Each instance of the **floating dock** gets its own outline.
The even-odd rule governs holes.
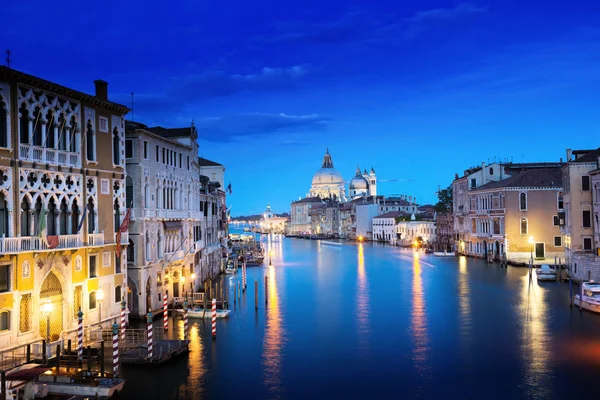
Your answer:
[[[164,363],[175,357],[189,353],[189,340],[159,340],[154,343],[153,356],[152,358],[148,358],[148,344],[141,344],[136,348],[125,349],[121,351],[120,359],[123,364],[150,365],[155,365]]]

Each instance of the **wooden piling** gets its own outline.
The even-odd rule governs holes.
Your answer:
[[[203,310],[206,310],[207,306],[207,301],[208,293],[207,284],[208,283],[204,282],[204,288],[203,305]]]
[[[579,308],[580,312],[582,312],[583,296],[583,280],[581,280],[580,283],[580,296],[579,303],[580,301]]]
[[[87,370],[90,374],[91,373],[92,365],[91,350],[91,346],[88,346],[87,349]]]
[[[255,310],[259,311],[258,310],[258,282],[255,278],[254,286],[255,292]]]
[[[59,343],[56,347],[57,368],[57,375],[61,374],[60,373],[61,355],[61,347]]]
[[[29,362],[31,361],[31,344],[28,344],[26,348],[26,361]]]
[[[3,369],[0,373],[0,392],[1,390],[0,399],[2,400],[6,400],[7,398],[7,392],[6,377],[6,373]]]
[[[105,376],[105,359],[104,361],[105,353],[105,345],[104,340],[101,340],[100,345],[100,376],[103,377]]]
[[[236,305],[237,299],[237,286],[235,282],[234,284],[234,306]]]
[[[264,278],[265,282],[264,286],[265,294],[265,304],[268,304],[268,276],[265,276]]]
[[[42,359],[43,361],[43,365],[46,366],[47,364],[47,356],[46,343],[46,339],[43,339],[42,342],[42,349],[43,355]]]
[[[237,284],[238,290],[238,300],[241,300],[241,290],[240,283],[238,280]]]
[[[71,339],[68,339],[67,346],[67,354],[71,354],[72,347],[72,343]]]
[[[573,305],[573,298],[572,281],[572,277],[570,277],[569,280],[570,297],[570,307],[574,306]]]

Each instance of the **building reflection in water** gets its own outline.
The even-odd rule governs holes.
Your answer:
[[[540,287],[537,281],[535,270],[531,278],[526,273],[521,280],[521,291],[518,306],[522,310],[521,317],[521,331],[522,335],[521,344],[521,351],[526,373],[524,375],[524,384],[527,390],[538,397],[544,398],[551,394],[551,382],[549,363],[550,352],[552,347],[552,341],[548,333],[547,320],[547,308],[544,289]]]
[[[425,297],[421,274],[421,265],[418,251],[413,251],[413,263],[412,267],[413,271],[412,292],[411,328],[412,342],[413,346],[412,357],[418,375],[425,380],[430,377],[430,367],[428,364],[428,342]],[[426,382],[422,381],[419,386],[419,390],[423,390]]]
[[[188,358],[188,373],[187,382],[179,386],[179,398],[201,398],[203,393],[203,386],[204,376],[206,372],[204,356],[204,346],[203,339],[199,332],[198,323],[191,323],[189,326],[190,352]],[[180,339],[183,340],[183,322],[181,319],[179,329]]]
[[[467,267],[467,258],[464,256],[460,256],[459,259],[458,287],[459,299],[459,324],[460,322],[459,330],[461,338],[462,352],[463,353],[470,351],[470,347],[472,327],[471,300],[470,295],[470,290]]]
[[[270,393],[274,395],[280,394],[282,391],[281,377],[282,351],[285,338],[285,332],[283,326],[283,320],[280,308],[280,301],[278,293],[276,271],[277,267],[273,266],[268,266],[268,304],[266,312],[266,323],[263,350],[264,382]],[[276,261],[273,261],[274,266]]]
[[[364,252],[364,248],[362,243],[358,243],[358,268],[356,302],[356,310],[358,334],[359,348],[364,351],[367,350],[368,344],[368,337],[370,329],[369,324],[369,315],[370,311],[369,298],[369,291],[365,267]]]

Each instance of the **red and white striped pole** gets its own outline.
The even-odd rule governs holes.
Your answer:
[[[216,337],[216,322],[217,316],[216,318],[217,313],[216,302],[216,298],[213,298],[212,301],[212,336],[214,340]]]
[[[126,329],[126,311],[125,313],[126,307],[126,302],[124,296],[121,302],[121,340],[125,341]]]
[[[244,260],[242,267],[242,288],[244,292],[245,290],[247,285],[246,284],[246,263]]]
[[[115,321],[112,327],[113,339],[113,373],[114,377],[118,377],[119,365],[119,350],[118,346],[119,340],[119,326]]]
[[[187,298],[186,298],[183,303],[184,315],[184,319],[183,323],[184,327],[184,340],[188,341],[188,303]]]
[[[152,311],[148,311],[147,316],[147,330],[148,360],[152,359],[153,355],[153,315]]]
[[[80,308],[77,314],[78,318],[77,344],[77,349],[78,359],[81,360],[83,359],[83,314]]]
[[[168,329],[168,312],[167,293],[163,294],[163,322],[164,330],[167,331]]]

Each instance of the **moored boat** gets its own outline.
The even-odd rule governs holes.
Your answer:
[[[592,312],[600,313],[600,283],[591,281],[582,283],[581,292],[575,295],[573,301],[575,305]]]
[[[434,256],[441,257],[454,257],[455,255],[455,254],[451,252],[447,252],[445,251],[443,252],[433,252]]]
[[[547,264],[543,264],[539,269],[536,269],[536,274],[538,282],[539,281],[552,281],[556,280],[556,269],[553,267]]]
[[[329,245],[340,246],[343,244],[339,242],[327,241],[321,240],[321,244]]]
[[[203,318],[212,319],[212,311],[209,309],[205,310],[199,307],[197,308],[193,308],[188,310],[188,317],[193,318]],[[231,310],[227,309],[223,310],[220,309],[216,311],[216,319],[226,318],[230,314]],[[183,314],[184,311],[178,308],[177,313]]]

